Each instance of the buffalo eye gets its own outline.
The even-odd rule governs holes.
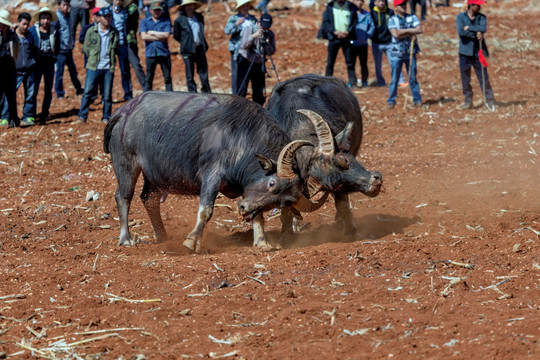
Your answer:
[[[275,187],[276,183],[277,182],[273,179],[271,180],[270,180],[268,184],[268,188],[271,190]]]
[[[335,161],[336,165],[343,169],[348,169],[349,167],[349,163],[346,157],[342,154],[337,154],[335,157]]]

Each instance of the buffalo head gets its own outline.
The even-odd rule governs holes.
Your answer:
[[[382,175],[376,171],[368,171],[364,167],[350,152],[351,138],[353,123],[349,122],[345,128],[338,134],[334,138],[328,125],[321,116],[310,110],[300,109],[298,112],[308,117],[314,125],[317,134],[318,142],[317,146],[313,151],[308,168],[307,188],[309,197],[311,197],[321,190],[333,192],[360,192],[368,196],[373,197],[378,195],[382,188]]]

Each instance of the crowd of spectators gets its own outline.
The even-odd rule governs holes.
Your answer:
[[[57,11],[42,6],[33,16],[25,12],[19,14],[16,24],[11,23],[8,10],[0,10],[0,66],[5,74],[0,86],[0,127],[31,126],[38,122],[44,123],[48,118],[54,90],[57,98],[62,99],[65,95],[63,75],[66,66],[77,97],[82,97],[77,123],[86,123],[90,105],[99,99],[103,104],[102,122],[109,122],[112,106],[112,89],[117,59],[121,75],[121,83],[125,102],[133,98],[131,74],[132,67],[143,92],[152,90],[156,68],[160,66],[167,92],[173,90],[171,72],[171,53],[168,42],[171,35],[179,42],[181,56],[184,62],[188,92],[197,92],[195,68],[200,80],[200,91],[211,92],[206,54],[209,46],[205,36],[204,15],[197,11],[203,4],[196,0],[109,0],[109,6],[97,8],[92,0],[58,0]],[[407,0],[393,0],[394,10],[390,9],[387,0],[369,0],[368,9],[364,9],[364,0],[332,0],[327,4],[322,16],[322,23],[317,36],[328,41],[328,55],[326,65],[326,76],[332,76],[339,49],[343,52],[347,68],[348,83],[351,88],[373,85],[387,86],[382,70],[383,53],[392,67],[387,107],[391,109],[395,105],[398,87],[410,87],[414,106],[423,106],[416,74],[416,55],[420,50],[416,36],[422,33],[422,23],[426,18],[425,1],[413,0],[409,6],[411,13],[407,13]],[[276,51],[275,35],[270,29],[272,19],[267,10],[268,0],[262,0],[256,7],[256,0],[238,0],[231,15],[225,25],[224,32],[230,36],[228,49],[230,53],[232,94],[246,97],[248,82],[252,84],[253,100],[261,104],[265,103],[265,60]],[[457,16],[457,31],[460,38],[460,65],[465,103],[463,108],[470,108],[472,103],[472,90],[470,84],[470,72],[473,67],[483,88],[485,99],[493,106],[494,98],[488,76],[479,58],[479,50],[488,51],[482,36],[486,31],[486,17],[479,12],[484,0],[467,0],[468,9]],[[73,57],[78,25],[80,29],[78,40],[82,45],[86,75],[83,87]],[[371,47],[375,70],[376,82],[368,85],[368,63],[369,42]],[[22,83],[24,90],[24,102],[22,118],[18,118],[16,92]],[[138,55],[138,34],[145,44],[145,72]],[[44,84],[41,110],[38,114],[37,95],[42,79]],[[174,7],[179,11],[173,24],[168,11]],[[415,14],[416,3],[421,6],[420,20]],[[262,12],[259,20],[250,12],[256,9]],[[360,80],[356,75],[357,58],[360,65]],[[408,74],[408,82],[404,81],[403,66]]]

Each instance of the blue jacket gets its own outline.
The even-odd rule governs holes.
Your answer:
[[[459,54],[467,56],[474,56],[480,50],[480,44],[476,37],[477,32],[485,33],[487,29],[487,20],[485,14],[478,14],[472,21],[468,16],[466,11],[462,13],[459,13],[456,18],[456,22],[457,32],[460,38],[459,45]],[[482,46],[485,55],[488,55],[487,47],[484,40]],[[465,25],[469,27],[468,30],[464,30]]]
[[[16,68],[19,73],[24,73],[31,70],[36,63],[37,53],[37,49],[35,45],[34,37],[31,32],[28,32],[24,41],[19,41],[20,46],[18,56],[16,60]],[[17,35],[14,29],[15,35],[16,37]]]
[[[330,1],[327,5],[325,10],[323,14],[321,27],[318,32],[317,37],[318,38],[326,39],[331,41],[337,39],[334,34],[335,30],[333,11],[333,8],[335,1]],[[351,13],[349,26],[347,30],[349,34],[346,40],[354,40],[356,35],[354,31],[357,23],[357,13],[358,9],[355,5],[348,1],[346,3]]]
[[[51,46],[53,50],[53,56],[52,60],[56,61],[56,57],[57,57],[60,51],[60,36],[58,31],[52,26],[50,28],[50,36]],[[39,24],[36,23],[34,26],[30,27],[29,31],[33,35],[34,43],[37,49],[38,53],[37,59],[39,63],[40,59],[39,53],[40,45],[41,38],[39,28]]]
[[[368,46],[368,39],[372,37],[374,32],[375,28],[370,12],[363,9],[360,9],[357,14],[358,21],[355,30],[356,35],[356,39],[351,43],[355,46]]]

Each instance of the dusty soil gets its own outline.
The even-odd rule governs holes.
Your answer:
[[[475,109],[460,111],[461,93],[454,19],[460,8],[433,9],[420,39],[419,81],[426,106],[422,109],[403,108],[405,89],[401,89],[395,110],[385,110],[387,89],[372,87],[356,91],[363,108],[365,132],[360,158],[368,168],[382,172],[387,192],[375,198],[352,195],[355,222],[363,234],[360,240],[344,238],[333,224],[334,206],[330,201],[320,211],[304,216],[309,225],[286,249],[267,253],[251,249],[251,228],[237,220],[235,202],[221,196],[205,235],[204,254],[192,255],[180,244],[194,225],[198,198],[170,196],[161,211],[172,240],[155,244],[148,218],[139,199],[134,200],[130,216],[132,230],[142,243],[132,248],[118,248],[114,176],[108,155],[102,151],[101,105],[93,105],[88,125],[73,125],[80,102],[71,86],[68,99],[54,102],[48,124],[22,129],[0,130],[0,358],[230,358],[263,359],[444,358],[537,358],[540,354],[540,166],[539,47],[536,41],[540,36],[539,16],[534,7],[503,2],[484,6],[489,22],[487,40],[492,52],[489,70],[497,100],[496,112],[483,108],[478,83],[474,79]],[[281,7],[273,4],[278,45],[275,63],[282,79],[310,72],[324,73],[326,43],[314,40],[322,10],[304,10]],[[207,14],[211,84],[215,92],[229,92],[227,38],[222,32],[227,16],[219,3]],[[173,58],[175,90],[185,89],[182,60]],[[271,241],[276,241],[280,227],[279,219],[268,220]],[[335,76],[346,77],[344,61],[339,55]],[[123,97],[117,72],[115,99]],[[93,201],[86,200],[89,191],[99,193]],[[274,77],[268,80],[269,89],[277,82]],[[76,56],[82,73],[82,56]]]

